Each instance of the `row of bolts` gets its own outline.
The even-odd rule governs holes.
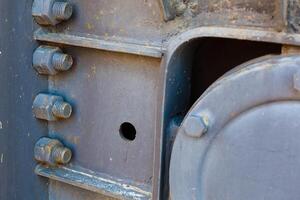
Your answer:
[[[73,60],[71,56],[62,52],[62,50],[58,47],[42,45],[35,50],[33,54],[33,67],[39,74],[48,75],[55,75],[59,72],[69,70],[73,64]],[[34,116],[39,119],[50,121],[55,121],[61,119],[66,119],[70,117],[72,112],[72,107],[69,103],[64,101],[63,97],[56,95],[40,93],[35,97],[32,108]],[[37,23],[41,25],[56,25],[61,22],[67,20],[72,16],[73,8],[71,4],[67,2],[54,0],[34,0],[32,8],[32,15]],[[42,137],[36,142],[34,150],[34,156],[37,161],[52,166],[69,163],[72,157],[72,151],[63,145],[59,140],[47,137]]]
[[[61,71],[67,71],[73,66],[73,60],[71,56],[62,52],[62,50],[58,47],[42,45],[35,50],[33,54],[33,67],[39,74],[48,75],[55,75]],[[35,20],[38,24],[47,26],[51,25],[54,26],[63,21],[67,20],[72,16],[73,8],[70,3],[59,0],[34,0],[32,10],[32,14]],[[36,118],[51,121],[55,121],[61,119],[66,119],[70,117],[72,112],[72,107],[69,103],[64,101],[63,97],[56,95],[42,93],[37,95],[33,103],[33,113]],[[35,159],[40,162],[53,166],[60,164],[66,164],[71,160],[72,154],[71,150],[65,147],[59,140],[46,137],[43,137],[36,143],[34,151]],[[190,116],[183,125],[184,131],[189,137],[201,137],[207,130],[207,123],[199,116]],[[186,4],[180,1],[174,5],[177,15],[182,14],[186,8]]]
[[[73,60],[71,56],[62,52],[61,48],[50,46],[46,46],[42,45],[36,49],[33,55],[33,67],[39,74],[50,75],[55,75],[59,72],[69,70],[73,64]],[[70,3],[59,0],[34,0],[32,10],[32,14],[36,22],[41,25],[50,25],[54,26],[61,22],[69,19],[72,15],[73,9]],[[68,103],[60,96],[47,94],[38,94],[33,103],[33,113],[36,118],[51,121],[55,121],[59,119],[65,119],[70,117],[72,112],[72,106]],[[43,163],[46,163],[50,165],[67,164],[70,160],[72,156],[71,150],[63,146],[61,142],[55,139],[44,137],[35,144],[35,159]],[[208,122],[204,116],[190,115],[184,122],[182,126],[185,134],[190,137],[199,138],[208,131]],[[187,4],[182,1],[175,1],[174,6],[177,15],[181,15],[187,9]],[[300,72],[294,75],[294,87],[300,92]],[[198,6],[197,2],[192,2],[188,4],[192,11],[196,11]]]

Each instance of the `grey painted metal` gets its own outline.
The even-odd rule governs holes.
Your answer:
[[[43,46],[40,46],[34,51],[33,56],[33,66],[35,70],[37,70],[38,73],[48,75],[54,75],[58,73],[60,71],[65,71],[69,70],[72,66],[73,64],[73,60],[71,56],[67,54],[62,53],[61,49],[57,47],[49,46],[41,45]]]
[[[190,116],[185,122],[183,125],[183,127],[185,134],[191,137],[199,138],[204,134],[207,132],[208,128],[208,122],[205,121],[202,116]]]
[[[54,166],[58,164],[66,164],[71,161],[72,154],[71,150],[65,147],[64,146],[59,140],[45,137],[43,137],[39,139],[35,145],[34,150],[34,156],[37,161]]]
[[[56,25],[61,22],[65,20],[68,20],[72,15],[73,9],[71,4],[63,0],[34,0],[32,6],[32,15],[37,23],[41,25]]]
[[[129,183],[125,181],[120,179],[113,178],[103,174],[93,172],[93,171],[80,168],[65,167],[61,166],[53,168],[46,167],[42,165],[38,165],[35,170],[36,174],[46,177],[81,188],[101,194],[110,197],[118,199],[137,200],[147,200],[151,199],[151,191],[149,191],[149,187],[136,186],[128,184]]]
[[[0,24],[5,31],[1,32],[0,50],[1,66],[4,62],[2,73],[4,78],[0,80],[6,98],[0,100],[2,106],[0,116],[9,121],[3,140],[0,140],[4,162],[6,154],[17,156],[12,158],[8,155],[8,161],[4,167],[4,174],[10,174],[9,181],[6,177],[1,183],[15,183],[16,187],[7,188],[8,184],[1,188],[1,199],[32,199],[32,194],[38,199],[44,199],[49,194],[49,199],[107,199],[96,194],[52,180],[49,185],[49,193],[45,191],[47,186],[44,181],[40,186],[39,178],[33,176],[32,148],[37,138],[47,133],[46,122],[32,119],[30,107],[35,96],[42,91],[64,96],[74,107],[74,116],[63,123],[49,123],[49,135],[66,143],[75,152],[71,165],[80,166],[132,182],[144,184],[153,190],[152,199],[159,199],[159,188],[163,188],[165,175],[161,170],[167,150],[165,145],[170,138],[165,130],[172,118],[187,109],[190,88],[188,84],[190,72],[181,63],[192,64],[185,60],[192,51],[182,52],[174,52],[187,41],[199,37],[219,37],[272,42],[299,45],[299,36],[286,28],[286,19],[280,12],[284,10],[280,0],[255,1],[251,0],[221,0],[217,2],[208,0],[190,0],[186,9],[178,9],[182,14],[167,24],[163,19],[159,0],[134,0],[122,1],[116,0],[104,1],[92,0],[88,1],[71,0],[75,12],[71,19],[52,27],[44,27],[35,33],[35,39],[42,43],[59,43],[63,46],[70,45],[66,49],[76,56],[74,68],[70,69],[70,73],[59,74],[55,77],[49,77],[49,86],[48,90],[46,77],[35,75],[31,68],[31,55],[35,41],[30,40],[33,28],[30,11],[32,7],[32,1],[23,2],[5,1],[0,3]],[[119,136],[119,125],[126,121],[133,124],[138,132],[134,142],[124,141]],[[64,13],[54,11],[59,19],[68,18]],[[20,178],[27,173],[32,184],[28,184],[28,179]],[[166,53],[162,64],[160,59]],[[172,63],[171,58],[180,62]],[[25,134],[30,131],[30,137]],[[0,118],[2,126],[6,128]],[[10,148],[16,146],[20,149]],[[64,9],[68,10],[64,3]]]
[[[299,70],[296,72],[295,73],[293,77],[293,85],[295,90],[300,91],[300,70]]]
[[[63,183],[58,181],[53,181],[50,183],[49,190],[49,200],[51,200],[64,199],[64,200],[68,199],[72,200],[73,199],[82,199],[101,200],[117,200],[114,198],[110,197],[94,192],[75,186],[68,184]]]
[[[0,68],[1,72],[0,79],[0,89],[1,93],[0,104],[0,172],[1,176],[0,181],[0,200],[29,200],[33,199],[48,200],[48,193],[47,180],[39,177],[34,174],[33,170],[36,164],[33,158],[33,150],[36,140],[42,136],[47,134],[47,123],[36,121],[32,116],[31,108],[33,99],[38,92],[47,90],[47,78],[36,76],[31,66],[32,62],[32,52],[36,47],[36,43],[32,38],[34,26],[31,14],[32,1],[11,1],[5,0],[0,2]]]
[[[300,56],[292,56],[264,57],[247,63],[230,71],[213,84],[199,99],[190,110],[183,123],[191,116],[206,113],[210,122],[213,122],[208,131],[202,138],[196,139],[186,136],[182,127],[179,130],[173,147],[170,172],[170,199],[214,199],[219,200],[229,199],[233,200],[244,199],[299,199],[300,193],[296,186],[300,184],[298,177],[299,144],[297,139],[299,126],[298,120],[300,108],[299,97],[293,86],[293,75],[299,70]]]
[[[50,121],[56,121],[60,119],[66,119],[70,117],[72,112],[72,106],[68,103],[64,101],[63,97],[56,95],[41,93],[36,96],[33,103],[32,107],[32,111],[34,115],[36,118],[45,120]]]

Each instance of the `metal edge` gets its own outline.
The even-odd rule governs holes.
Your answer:
[[[175,16],[174,10],[173,12],[170,4],[170,0],[159,0],[159,2],[161,6],[163,12],[164,20],[167,21],[172,20],[174,19],[176,15]]]
[[[295,34],[291,34],[283,32],[277,32],[268,30],[248,29],[244,28],[220,27],[215,27],[201,27],[192,29],[184,32],[171,39],[166,43],[164,45],[165,50],[163,58],[162,58],[160,74],[160,81],[158,90],[159,96],[158,94],[157,113],[157,121],[155,137],[154,167],[153,190],[153,199],[159,199],[161,193],[160,189],[162,170],[161,172],[161,167],[164,163],[162,154],[163,144],[164,146],[163,137],[164,126],[165,122],[164,117],[164,112],[166,88],[166,81],[165,81],[169,67],[170,60],[171,60],[174,53],[179,49],[181,45],[194,39],[201,38],[210,38],[208,37],[233,39],[265,42],[294,45],[300,46],[300,35]]]
[[[168,64],[170,58],[179,46],[186,42],[198,38],[210,37],[213,38],[225,38],[230,39],[245,40],[262,42],[266,42],[291,45],[300,46],[300,34],[294,34],[283,32],[278,32],[270,30],[240,28],[226,27],[215,27],[202,27],[196,28],[186,31],[171,39],[166,45],[166,50],[165,54],[168,60]]]
[[[38,175],[49,178],[49,179],[65,183],[94,192],[107,196],[118,199],[139,200],[151,200],[152,196],[151,192],[145,190],[145,188],[142,188],[125,183],[125,181],[117,179],[113,179],[113,178],[103,174],[98,173],[88,170],[80,168],[80,169],[61,166],[53,168],[42,165],[37,165],[34,172]]]
[[[34,32],[34,39],[40,41],[50,42],[64,44],[74,46],[83,47],[102,50],[139,55],[157,58],[161,58],[163,54],[163,50],[161,45],[146,44],[141,44],[133,43],[125,41],[115,41],[111,39],[103,39],[93,35],[80,35],[61,33],[56,33],[45,30],[40,28]]]

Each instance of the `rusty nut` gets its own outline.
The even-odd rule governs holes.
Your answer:
[[[71,159],[72,155],[72,153],[70,149],[63,146],[63,144],[58,140],[45,137],[44,137],[40,139],[39,139],[35,145],[34,150],[34,156],[37,161],[50,165],[65,164],[69,163]]]
[[[72,107],[69,103],[65,102],[61,96],[45,94],[38,94],[35,99],[33,103],[33,108],[32,106],[34,116],[39,119],[41,119],[49,121],[55,121],[59,119],[65,119],[70,117],[72,112]]]
[[[32,15],[37,23],[41,25],[53,25],[53,26],[65,20],[67,20],[71,17],[73,10],[72,5],[69,3],[62,0],[34,0],[32,8]]]
[[[36,71],[40,74],[50,75],[54,75],[58,73],[60,71],[65,71],[69,69],[70,69],[73,64],[73,60],[71,56],[67,54],[64,54],[60,48],[51,46],[40,46],[34,51],[33,56],[33,66]]]

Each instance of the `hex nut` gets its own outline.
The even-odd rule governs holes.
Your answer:
[[[35,145],[34,150],[34,156],[37,161],[50,165],[65,164],[69,163],[72,157],[72,153],[70,149],[63,146],[63,144],[58,140],[45,137],[39,139]]]
[[[41,119],[49,121],[55,121],[61,119],[66,119],[70,117],[72,112],[72,107],[69,103],[65,102],[61,96],[45,94],[42,93],[37,95],[33,103],[33,108],[32,106],[34,116],[39,119]]]
[[[37,23],[41,25],[53,25],[53,26],[61,22],[61,21],[68,20],[72,15],[73,9],[71,4],[63,0],[34,0],[32,8],[32,15]]]
[[[207,124],[206,124],[201,116],[191,116],[187,118],[183,124],[183,129],[186,135],[191,136],[189,137],[199,138],[205,133],[207,132],[208,128]]]
[[[40,74],[51,75],[55,75],[60,71],[65,71],[71,68],[73,64],[73,60],[71,56],[67,54],[64,54],[60,48],[51,46],[40,46],[34,51],[33,56],[33,66],[36,71]]]
[[[187,8],[187,5],[182,1],[178,1],[180,2],[176,2],[174,5],[174,9],[177,16],[179,16],[183,14]]]

